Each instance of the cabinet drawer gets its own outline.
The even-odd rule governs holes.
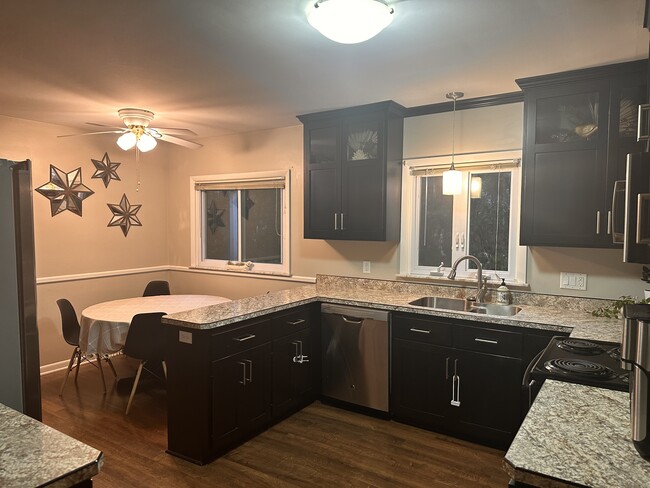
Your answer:
[[[454,347],[467,350],[512,357],[521,358],[523,351],[523,333],[464,326],[456,326],[454,330]]]
[[[270,341],[270,329],[268,321],[259,321],[220,334],[216,334],[211,337],[211,355],[213,359],[219,359],[257,346]]]
[[[273,317],[271,325],[271,331],[273,338],[278,338],[309,327],[310,323],[310,315],[308,307],[303,307],[292,310],[287,313]]]
[[[452,346],[452,339],[451,324],[428,319],[423,319],[400,317],[393,319],[393,328],[392,326],[393,337],[408,340],[432,344],[447,346]]]

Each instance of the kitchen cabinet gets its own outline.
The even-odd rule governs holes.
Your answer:
[[[408,314],[394,314],[393,322],[392,410],[395,419],[420,427],[466,438],[498,447],[507,447],[522,422],[521,383],[523,372],[524,331],[486,323],[476,327],[476,323],[454,319],[424,318]]]
[[[297,116],[304,126],[304,238],[319,239],[383,241],[399,240],[403,122],[403,107],[391,101],[387,101],[363,106]]]
[[[614,182],[625,179],[626,153],[642,151],[644,145],[636,141],[637,107],[646,100],[647,61],[638,61],[516,80],[524,92],[524,145],[522,169],[523,173],[520,245],[527,245],[609,248],[619,246],[612,239],[613,230],[622,228],[622,214],[614,216],[612,206]]]
[[[316,378],[319,373],[319,358],[311,355],[315,335],[311,327],[317,327],[318,307],[306,305],[214,329],[204,330],[169,327],[166,331],[166,360],[168,368],[168,452],[199,464],[207,463],[295,411],[312,402],[318,391]]]

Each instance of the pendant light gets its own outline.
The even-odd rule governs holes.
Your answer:
[[[394,10],[382,0],[317,0],[312,6],[307,15],[308,22],[324,36],[336,42],[346,44],[353,44],[363,42],[375,36],[391,23],[394,16]]]
[[[455,169],[454,161],[455,147],[455,124],[456,100],[463,97],[465,93],[459,92],[451,92],[446,94],[446,97],[453,100],[452,132],[452,156],[450,168],[449,170],[443,172],[443,188],[442,193],[445,195],[458,195],[462,193],[462,173]]]

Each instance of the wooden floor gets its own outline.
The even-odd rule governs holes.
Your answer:
[[[124,415],[128,395],[112,387],[112,374],[105,367],[110,391],[103,396],[98,370],[85,365],[80,371],[78,385],[70,377],[62,398],[58,394],[63,372],[42,376],[43,422],[104,452],[105,461],[100,474],[94,480],[95,488],[144,487],[426,487],[506,487],[509,479],[502,468],[503,452],[389,421],[381,420],[341,410],[317,402],[207,466],[198,466],[166,454],[165,389],[154,380],[148,381],[136,395],[129,417]],[[119,376],[128,376],[136,367],[125,358],[121,357],[114,362]]]

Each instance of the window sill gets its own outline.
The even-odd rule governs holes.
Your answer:
[[[442,276],[435,276],[415,274],[400,274],[396,275],[396,280],[401,281],[407,281],[440,285],[461,287],[476,286],[477,282],[476,277],[457,277],[454,281],[447,278],[444,272]],[[506,280],[506,284],[510,290],[523,291],[530,291],[530,286],[528,283],[511,281]],[[500,281],[493,279],[488,281],[488,288],[496,288],[500,285]]]
[[[209,272],[216,272],[225,274],[242,275],[251,275],[274,276],[286,278],[287,277],[292,277],[291,273],[278,271],[264,271],[251,269],[251,270],[241,267],[241,269],[237,269],[233,267],[218,267],[196,266],[190,266],[189,269],[202,271]]]

